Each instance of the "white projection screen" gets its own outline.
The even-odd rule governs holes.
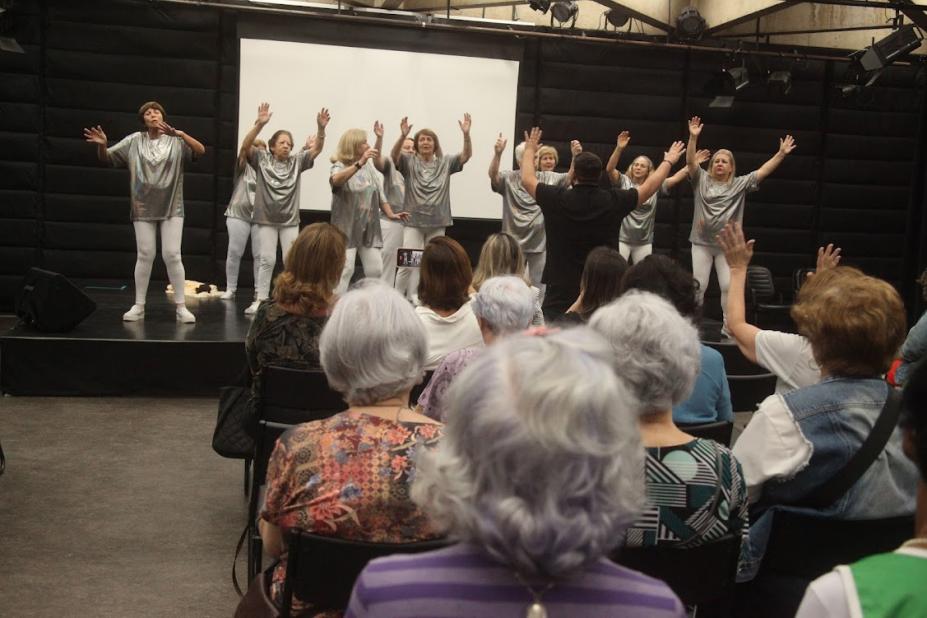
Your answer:
[[[453,217],[496,219],[501,218],[501,198],[490,190],[487,171],[498,134],[511,138],[514,132],[519,61],[475,57],[244,38],[240,39],[240,70],[238,144],[253,125],[259,103],[269,101],[273,117],[260,136],[267,140],[278,128],[292,131],[298,149],[316,129],[316,114],[321,107],[329,108],[332,118],[326,132],[326,143],[313,168],[302,175],[300,203],[301,209],[330,210],[331,194],[329,183],[330,158],[343,131],[355,127],[367,130],[369,144],[374,144],[373,124],[376,119],[385,124],[384,150],[388,152],[398,137],[400,118],[408,116],[414,132],[421,127],[435,130],[446,155],[462,150],[462,135],[458,123],[466,112],[471,113],[473,155],[462,172],[452,175],[451,196]],[[509,142],[502,161],[511,162],[513,144]]]

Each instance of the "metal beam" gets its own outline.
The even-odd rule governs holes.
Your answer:
[[[597,3],[607,8],[622,11],[629,15],[630,17],[664,32],[668,33],[672,31],[673,27],[649,15],[642,13],[623,4],[610,0],[593,0]]]
[[[809,3],[812,4],[837,5],[854,7],[859,8],[878,8],[903,11],[908,10],[920,12],[927,11],[927,5],[913,4],[902,1],[896,1],[888,0],[884,1],[870,0],[782,0],[784,4],[792,5]]]

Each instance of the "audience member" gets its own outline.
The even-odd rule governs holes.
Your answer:
[[[628,262],[616,249],[603,246],[594,248],[587,256],[580,283],[580,291],[579,296],[564,316],[564,320],[578,322],[587,322],[596,309],[609,303],[619,296],[621,292],[621,281],[628,268]]]
[[[927,312],[925,312],[911,329],[908,334],[901,349],[901,362],[896,371],[894,376],[896,384],[903,385],[908,376],[927,354]],[[917,281],[921,288],[923,298],[927,301],[927,269],[920,276]]]
[[[535,297],[536,310],[531,323],[535,326],[543,326],[544,320],[540,302],[540,289],[531,284],[525,269],[527,263],[518,240],[513,236],[504,232],[491,234],[482,245],[479,261],[473,276],[472,287],[474,291],[479,291],[483,282],[492,277],[507,275],[514,275],[526,281]]]

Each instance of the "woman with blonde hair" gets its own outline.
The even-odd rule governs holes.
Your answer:
[[[366,131],[355,128],[346,130],[339,140],[336,153],[330,158],[332,163],[330,181],[332,192],[331,223],[343,232],[347,239],[346,261],[337,290],[340,294],[347,290],[355,269],[355,258],[359,254],[364,270],[364,277],[380,278],[383,266],[381,248],[383,244],[379,214],[380,210],[391,220],[400,221],[409,218],[407,213],[394,214],[386,198],[383,175],[375,168],[374,161],[380,154],[368,145]]]
[[[477,293],[485,281],[493,277],[509,275],[513,275],[523,280],[528,284],[535,299],[536,310],[531,324],[536,326],[544,324],[543,314],[540,308],[540,290],[531,284],[525,272],[526,260],[516,237],[504,232],[492,234],[487,238],[482,247],[478,263],[473,276],[472,289]]]

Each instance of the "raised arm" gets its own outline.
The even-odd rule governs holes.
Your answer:
[[[243,152],[250,153],[253,146],[253,143],[257,136],[263,128],[270,120],[272,116],[270,109],[269,103],[264,102],[259,105],[257,118],[254,124],[247,134],[244,136],[241,147]]]
[[[771,174],[780,164],[785,158],[789,154],[798,146],[791,135],[787,135],[780,140],[779,150],[766,162],[756,171],[757,182],[761,182]]]
[[[499,186],[501,182],[499,171],[501,160],[501,156],[505,149],[507,141],[500,132],[495,144],[493,157],[491,160],[488,172],[492,187],[495,188]]]
[[[411,131],[412,125],[408,123],[408,117],[402,117],[400,125],[400,134],[391,151],[391,158],[396,166],[398,167],[401,155],[402,144]]]
[[[180,137],[192,151],[196,157],[202,156],[205,152],[205,146],[197,140],[188,134],[175,128],[168,124],[162,121],[160,121],[157,126],[162,133],[173,137]]]
[[[536,173],[535,160],[539,143],[542,133],[539,127],[533,127],[530,132],[525,132],[525,146],[520,167],[522,184],[531,197],[536,199],[538,181]]]
[[[571,140],[570,144],[571,156],[571,163],[567,173],[567,186],[572,185],[575,174],[575,159],[583,150],[582,143],[578,140]]]
[[[690,119],[688,127],[689,129],[689,136],[686,151],[686,164],[689,171],[689,176],[694,179],[697,175],[699,167],[696,156],[698,151],[697,144],[698,138],[703,128],[700,118],[696,116]]]
[[[756,363],[756,338],[761,329],[746,322],[745,293],[748,266],[753,254],[754,240],[746,241],[739,223],[733,222],[727,224],[716,238],[724,253],[730,269],[730,284],[727,298],[726,315],[727,327],[742,354],[751,362]]]
[[[622,153],[630,141],[630,133],[625,130],[618,134],[616,142],[616,146],[606,164],[605,170],[611,183],[614,185],[620,184],[621,173],[616,169]]]
[[[310,144],[309,153],[309,157],[313,160],[320,154],[324,147],[325,139],[325,130],[331,118],[329,111],[323,107],[317,115],[317,130],[314,142]]]
[[[85,141],[96,145],[96,153],[99,160],[104,163],[109,163],[109,158],[107,148],[108,143],[106,134],[98,124],[96,127],[84,128],[83,133],[84,133]]]
[[[638,206],[647,201],[661,186],[667,177],[670,170],[678,161],[685,149],[685,147],[681,141],[677,141],[672,144],[669,149],[665,152],[663,161],[655,168],[644,182],[637,188],[638,196]]]
[[[382,147],[383,143],[384,131],[383,125],[379,121],[375,121],[373,129],[376,139],[373,148],[375,150],[379,153],[383,152]],[[374,160],[374,166],[381,174],[385,174],[385,166],[383,157],[378,156]]]
[[[688,167],[683,167],[665,181],[667,190],[671,189],[689,176],[689,171]],[[709,150],[699,150],[696,154],[696,160],[699,166],[709,159],[711,154]]]
[[[465,113],[463,120],[459,121],[459,125],[463,135],[463,148],[460,155],[460,163],[462,167],[464,165],[469,161],[472,156],[472,146],[470,134],[471,122],[471,117],[469,113]]]

